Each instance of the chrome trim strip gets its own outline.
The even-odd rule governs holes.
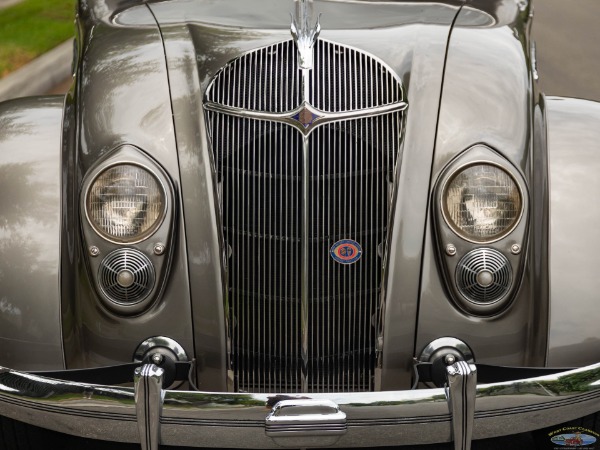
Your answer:
[[[457,361],[456,363],[446,368],[448,400],[452,416],[452,432],[455,450],[471,450],[471,445],[475,412],[475,404],[477,384],[477,373],[476,366],[463,361]]]
[[[301,392],[310,392],[309,379],[309,314],[309,254],[310,250],[309,235],[309,223],[310,213],[309,209],[310,157],[310,149],[308,135],[302,129],[307,130],[307,128],[294,118],[292,124],[303,133],[302,144],[302,165],[301,226],[301,284],[300,311],[301,367]],[[313,41],[310,47],[310,55],[303,55],[301,43],[295,38],[298,50],[299,65],[302,70],[302,77],[301,96],[303,101],[298,110],[298,114],[305,109],[314,114],[308,102],[310,87],[309,82],[313,64]],[[304,0],[302,0],[296,4],[306,7]],[[307,63],[301,59],[310,56],[310,61]],[[318,36],[319,26],[318,21],[315,30]]]
[[[307,103],[303,103],[298,107],[290,111],[279,113],[274,113],[255,110],[251,110],[233,107],[208,101],[204,105],[205,110],[243,118],[250,118],[254,119],[285,123],[290,125],[297,129],[306,137],[318,126],[332,122],[371,117],[384,115],[389,113],[405,111],[408,106],[407,102],[397,102],[382,106],[357,110],[334,113],[329,113],[318,110]],[[306,127],[293,117],[304,111],[302,110],[307,110],[319,117]]]
[[[539,76],[537,58],[536,42],[532,40],[531,45],[531,53],[530,51],[532,77],[534,81],[538,81],[539,80]]]
[[[285,395],[163,391],[164,401],[161,423],[161,444],[203,447],[214,446],[215,441],[225,448],[278,448],[265,433],[265,419],[271,406],[285,399],[301,398],[334,401],[347,416],[348,431],[335,445],[341,447],[424,444],[451,441],[451,422],[446,395],[442,388],[410,391]],[[0,415],[38,426],[80,436],[120,442],[140,442],[137,428],[134,389],[129,387],[102,386],[68,382],[41,377],[0,367]],[[596,412],[600,407],[600,363],[550,376],[477,386],[473,434],[475,440],[528,431],[570,420]]]
[[[310,243],[308,238],[309,220],[309,185],[310,181],[309,166],[310,162],[309,157],[309,140],[304,136],[302,144],[303,160],[302,201],[301,256],[301,315],[300,319],[301,337],[301,392],[309,392],[308,374],[309,352],[309,303],[309,257]],[[304,70],[305,74],[308,71]]]
[[[164,392],[162,388],[163,380],[164,370],[153,364],[146,364],[135,369],[134,379],[134,383],[136,414],[141,446],[142,450],[158,450],[160,442],[160,421],[162,413],[162,407]]]

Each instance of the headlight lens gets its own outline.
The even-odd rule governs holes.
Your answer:
[[[123,164],[111,167],[100,173],[90,186],[86,201],[87,215],[94,229],[105,238],[119,242],[130,242],[142,240],[152,234],[158,227],[162,221],[165,211],[165,194],[163,188],[154,175],[144,168],[131,164]]]
[[[454,174],[447,184],[443,194],[442,205],[445,219],[451,228],[459,235],[468,240],[481,243],[494,241],[506,235],[517,225],[522,213],[522,200],[520,190],[513,178],[505,171],[497,166],[489,164],[476,164],[463,169]]]

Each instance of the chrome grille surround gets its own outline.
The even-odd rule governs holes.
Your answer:
[[[395,175],[400,155],[403,111],[407,107],[401,82],[385,64],[364,52],[325,40],[315,42],[313,69],[299,69],[294,42],[290,40],[250,52],[224,66],[210,83],[205,96],[206,119],[213,152],[215,177],[220,202],[223,237],[228,253],[225,282],[230,356],[236,390],[251,392],[320,392],[373,390],[377,340],[381,329],[381,300],[383,261]],[[359,242],[364,254],[355,264],[343,265],[329,257],[331,245],[344,238]]]

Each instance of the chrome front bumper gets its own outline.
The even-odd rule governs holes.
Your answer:
[[[455,441],[455,448],[469,448],[471,439],[483,439],[533,430],[587,415],[600,410],[600,363],[553,375],[494,384],[476,385],[472,366],[462,363],[448,367],[449,388],[361,393],[285,395],[174,391],[162,389],[162,369],[152,365],[145,365],[136,370],[135,388],[94,385],[56,380],[0,367],[0,415],[38,426],[77,436],[120,442],[141,443],[143,448],[157,448],[159,444],[198,447],[254,448],[279,448],[282,444],[299,447],[333,445],[337,447],[358,447],[426,444]]]

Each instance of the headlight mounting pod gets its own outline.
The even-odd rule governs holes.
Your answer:
[[[440,264],[448,290],[456,306],[467,314],[486,317],[497,315],[508,308],[520,281],[526,246],[529,201],[524,177],[512,164],[496,152],[483,145],[477,145],[464,152],[446,167],[439,178],[434,193],[434,217]]]
[[[86,245],[91,278],[103,306],[112,312],[121,315],[135,315],[143,312],[157,299],[163,287],[170,262],[174,215],[174,189],[165,171],[142,151],[132,145],[122,145],[111,152],[109,156],[98,163],[85,176],[80,197],[80,205],[82,229]]]

